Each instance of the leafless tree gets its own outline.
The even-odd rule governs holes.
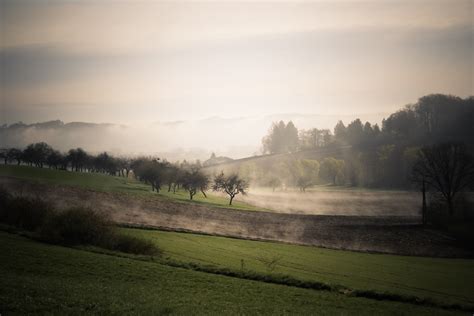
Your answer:
[[[454,203],[458,194],[474,183],[474,165],[473,160],[464,144],[456,143],[445,143],[436,145],[424,147],[420,150],[417,160],[413,168],[412,177],[413,181],[420,184],[423,188],[426,186],[439,192],[443,197],[446,202],[450,216],[454,214]],[[424,202],[424,209],[426,212],[426,202]]]
[[[221,191],[226,193],[230,198],[229,205],[232,205],[232,202],[235,196],[241,193],[245,195],[248,187],[248,183],[243,179],[241,179],[238,175],[234,174],[233,175],[225,176],[223,172],[215,177],[213,187],[212,187],[214,191]]]

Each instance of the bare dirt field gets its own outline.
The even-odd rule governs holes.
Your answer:
[[[416,216],[343,216],[278,213],[263,211],[245,211],[219,208],[196,204],[179,202],[153,195],[139,196],[123,193],[93,191],[72,186],[62,186],[36,183],[12,178],[0,177],[0,184],[13,192],[26,195],[34,195],[52,201],[60,208],[75,206],[87,206],[111,214],[118,223],[206,233],[240,238],[269,240],[318,246],[337,249],[411,255],[453,257],[471,257],[472,253],[456,246],[453,239],[437,231],[421,227],[417,224],[420,219]]]

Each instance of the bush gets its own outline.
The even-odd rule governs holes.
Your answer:
[[[159,250],[152,242],[131,236],[120,234],[109,217],[102,213],[99,213],[87,208],[72,208],[63,212],[59,212],[50,217],[41,228],[40,232],[40,236],[43,240],[57,244],[72,246],[77,245],[91,245],[100,247],[111,250],[134,254],[151,255],[156,255],[161,254]]]
[[[131,236],[120,234],[109,217],[103,213],[96,212],[90,209],[84,208],[72,208],[61,212],[54,209],[52,205],[38,198],[16,197],[12,195],[4,189],[0,188],[0,222],[26,230],[31,231],[37,231],[40,239],[51,243],[69,246],[82,245],[92,245],[112,250],[135,254],[152,255],[160,255],[160,250],[152,242]]]
[[[104,246],[104,248],[117,251],[134,254],[151,255],[159,255],[161,252],[159,248],[158,248],[150,241],[127,235],[119,234],[114,234]]]
[[[63,245],[77,245],[81,244],[90,245],[99,245],[104,243],[112,233],[111,221],[104,215],[87,208],[72,208],[61,212],[57,212],[46,220],[40,231],[40,237],[44,240]]]
[[[0,189],[0,222],[27,230],[34,231],[42,225],[53,209],[52,205],[38,198],[20,197],[14,197],[7,191],[3,189]]]
[[[8,203],[12,199],[12,195],[3,187],[0,187],[0,216],[6,211]]]

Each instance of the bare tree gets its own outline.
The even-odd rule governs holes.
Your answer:
[[[434,189],[442,195],[445,200],[448,207],[449,214],[453,216],[454,210],[454,203],[458,193],[464,190],[474,183],[474,165],[472,157],[469,154],[464,144],[456,143],[445,143],[436,145],[424,147],[419,152],[417,161],[413,167],[412,176],[412,180],[417,183],[421,184],[423,195],[424,187],[427,186]],[[424,209],[426,212],[426,202],[424,202]]]
[[[229,195],[230,198],[229,205],[232,205],[232,202],[235,196],[241,193],[245,195],[248,187],[248,183],[235,174],[229,176],[225,176],[223,172],[215,177],[213,187],[212,187],[214,191],[220,191],[224,192]]]
[[[193,196],[200,190],[206,198],[205,190],[208,188],[209,182],[209,178],[203,173],[198,169],[193,169],[195,170],[187,171],[185,174],[182,185],[184,189],[188,191],[190,196],[190,200],[193,200]]]
[[[15,148],[8,149],[7,156],[10,161],[12,160],[16,160],[18,166],[19,165],[20,165],[23,158],[23,151],[19,149]]]

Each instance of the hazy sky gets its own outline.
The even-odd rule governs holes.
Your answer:
[[[212,116],[230,117],[257,116],[280,113],[329,114],[389,113],[425,94],[437,92],[453,94],[465,97],[473,94],[473,1],[452,0],[446,1],[289,1],[285,2],[221,1],[217,2],[153,1],[0,1],[1,44],[0,48],[1,122],[51,120],[132,123],[199,119]]]

